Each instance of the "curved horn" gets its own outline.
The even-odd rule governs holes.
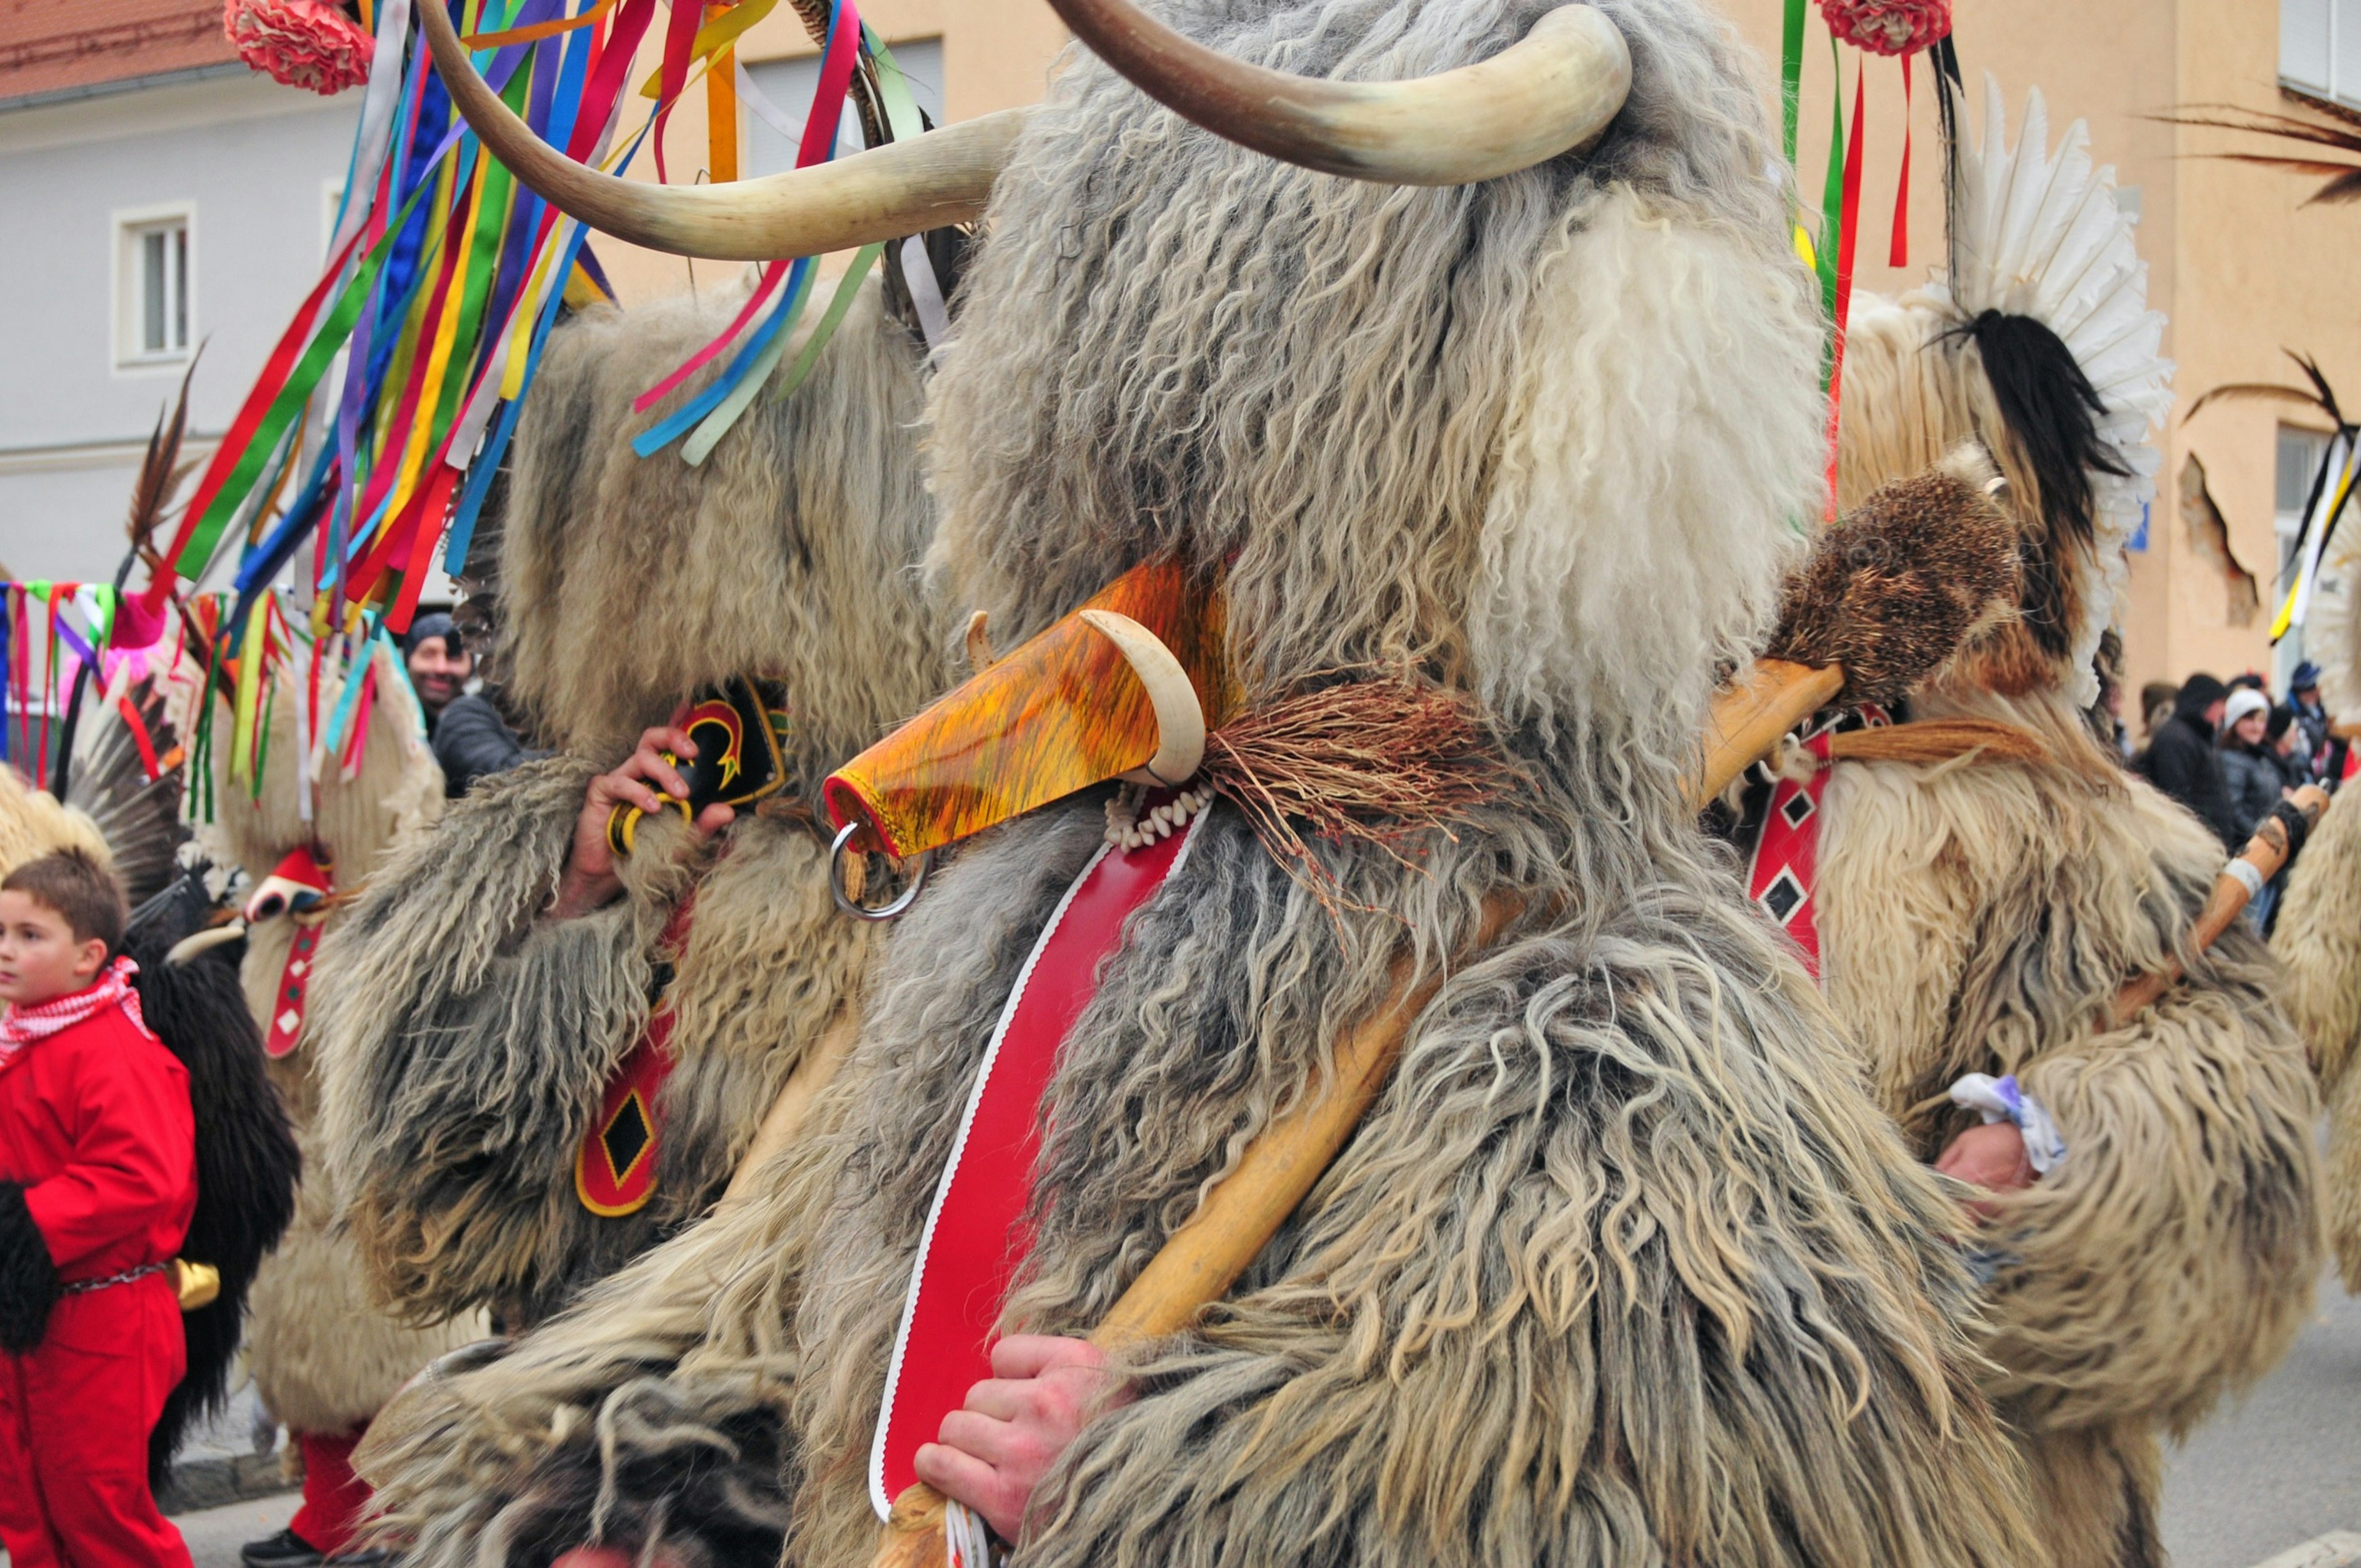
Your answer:
[[[167,953],[164,960],[167,966],[178,966],[187,963],[205,951],[238,939],[247,935],[247,923],[241,919],[234,919],[222,925],[200,930],[181,938]]]
[[[1512,173],[1594,141],[1621,108],[1632,81],[1630,49],[1617,27],[1592,5],[1565,4],[1543,15],[1524,38],[1488,60],[1425,78],[1397,82],[1353,82],[1304,78],[1230,60],[1147,16],[1127,0],[1049,0],[1054,10],[1092,49],[1151,97],[1215,134],[1282,160],[1325,172],[1385,183],[1439,186],[1469,183]]]
[[[441,5],[423,5],[418,10],[438,71],[467,121],[487,148],[523,184],[563,212],[628,243],[668,253],[726,260],[763,260],[822,254],[894,239],[978,217],[1028,111],[1008,110],[833,161],[761,179],[708,186],[665,186],[616,178],[577,163],[544,141],[485,84]]]
[[[1178,787],[1195,773],[1204,755],[1206,730],[1202,709],[1186,671],[1168,646],[1136,620],[1107,609],[1083,609],[1079,618],[1106,637],[1123,656],[1145,687],[1159,723],[1159,749],[1143,769],[1159,783]]]

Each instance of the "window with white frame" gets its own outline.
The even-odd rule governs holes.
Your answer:
[[[2273,610],[2290,590],[2301,565],[2297,545],[2324,458],[2341,466],[2345,457],[2345,446],[2327,433],[2283,424],[2277,427],[2274,521],[2278,573],[2268,607]],[[2273,649],[2274,685],[2280,687],[2304,656],[2303,628],[2292,627]]]
[[[2279,0],[2279,78],[2282,84],[2298,92],[2349,106],[2361,107],[2361,0]]]
[[[192,335],[192,210],[183,208],[118,215],[115,275],[117,287],[116,359],[126,366],[177,362],[187,357]]]

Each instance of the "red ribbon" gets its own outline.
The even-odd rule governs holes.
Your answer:
[[[1862,166],[1865,71],[1856,74],[1856,92],[1851,133],[1845,155],[1839,240],[1834,333],[1828,389],[1828,502],[1829,521],[1837,516],[1838,444],[1842,372],[1856,251]]]
[[[126,693],[117,700],[118,710],[134,740],[141,761],[146,778],[152,784],[161,775],[161,769],[151,734],[137,706]]]
[[[1906,53],[1899,57],[1905,96],[1905,137],[1894,203],[1889,253],[1889,266],[1901,269],[1908,265],[1908,203],[1912,138],[1911,111],[1913,101],[1911,56]]]
[[[664,156],[664,131],[689,68],[695,38],[702,21],[702,6],[694,0],[673,0],[659,82],[659,102],[653,138],[659,183],[668,182]]]
[[[882,1518],[894,1497],[915,1483],[914,1453],[937,1437],[943,1416],[962,1407],[972,1387],[991,1376],[990,1353],[1009,1285],[1029,1252],[1033,1238],[1023,1222],[1032,1195],[1043,1098],[1069,1029],[1095,994],[1100,968],[1118,944],[1124,924],[1176,872],[1202,816],[1186,829],[1132,851],[1104,846],[1072,883],[1028,958],[982,1064],[924,1232],[893,1354],[871,1461],[872,1497]]]

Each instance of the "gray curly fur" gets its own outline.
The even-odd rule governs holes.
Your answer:
[[[933,696],[943,674],[944,630],[919,607],[914,568],[934,530],[934,511],[920,480],[915,425],[922,411],[918,353],[903,329],[884,315],[873,280],[794,398],[762,397],[697,468],[670,450],[642,459],[629,443],[675,405],[632,412],[635,395],[711,338],[736,306],[732,300],[668,301],[630,311],[594,307],[555,335],[522,421],[500,563],[511,696],[553,742],[593,757],[630,744],[694,690],[740,674],[769,674],[786,684],[797,718],[790,762],[808,784]],[[717,364],[675,396],[685,398],[720,372]]]
[[[1598,153],[1462,191],[1389,191],[1278,168],[1180,125],[1087,60],[1062,74],[1001,180],[932,411],[944,576],[1008,639],[1038,630],[1132,563],[1163,551],[1228,565],[1234,647],[1255,691],[1289,691],[1338,663],[1408,660],[1485,698],[1530,782],[1411,852],[1320,845],[1347,912],[1324,907],[1218,805],[1173,883],[1135,916],[1062,1049],[1046,1103],[1030,1258],[1003,1324],[1074,1333],[1094,1322],[1254,1135],[1318,1083],[1338,1032],[1384,996],[1397,953],[1431,974],[1469,938],[1488,894],[1521,897],[1523,920],[1450,974],[1357,1136],[1245,1280],[1191,1332],[1139,1353],[1140,1400],[1090,1425],[1036,1497],[1018,1561],[1032,1563],[2040,1564],[2017,1460],[1976,1387],[1956,1210],[1875,1111],[1819,998],[1695,831],[1679,796],[1714,668],[1766,629],[1796,518],[1817,510],[1817,334],[1791,262],[1746,67],[1703,10],[1670,0],[1614,0],[1636,61],[1633,97]],[[866,1563],[876,1541],[864,1464],[912,1255],[978,1059],[1040,923],[1103,829],[1094,793],[1011,823],[966,847],[892,935],[852,1056],[752,1196],[640,1258],[495,1363],[419,1387],[378,1421],[361,1460],[418,1568],[541,1562],[586,1539],[702,1565]],[[1308,71],[1416,75],[1495,52],[1538,13],[1533,3],[1235,2],[1168,8],[1231,54]]]
[[[631,414],[629,392],[715,331],[717,305],[590,312],[557,336],[520,433],[518,477],[502,550],[517,691],[568,751],[481,785],[391,870],[322,945],[315,1014],[332,1147],[346,1220],[381,1299],[424,1321],[489,1305],[532,1322],[708,1205],[719,1194],[784,1080],[856,992],[873,942],[831,909],[821,846],[807,826],[746,815],[704,849],[670,819],[642,823],[623,899],[591,916],[559,924],[539,918],[556,888],[588,782],[698,686],[739,672],[778,678],[787,691],[789,795],[812,795],[826,771],[931,696],[946,670],[941,623],[918,599],[918,564],[933,519],[917,474],[917,359],[903,330],[881,314],[872,284],[794,399],[763,398],[698,469],[669,452],[642,460],[628,440],[659,414]],[[658,1093],[657,1198],[630,1217],[594,1216],[576,1197],[574,1162],[609,1077],[643,1032],[658,961],[675,967],[665,993],[677,1066]],[[685,951],[658,952],[668,919],[691,894],[697,901]]]
[[[1331,860],[1352,896],[1400,910],[1447,941],[1468,929],[1480,889],[1521,884],[1567,900],[1575,918],[1530,927],[1451,982],[1420,1025],[1400,1079],[1304,1212],[1203,1330],[1144,1364],[1148,1398],[1092,1428],[1038,1512],[1027,1562],[1619,1561],[2020,1563],[2038,1560],[2007,1504],[2019,1482],[1972,1387],[1956,1335],[1969,1291],[1944,1242],[1953,1213],[1827,1055],[1817,1002],[1707,862],[1612,856],[1642,898],[1589,899],[1552,857],[1572,825],[1555,811],[1548,823],[1492,820],[1434,850],[1430,882],[1372,852]],[[861,1469],[913,1246],[991,1020],[1048,907],[1098,835],[1089,804],[1016,824],[949,871],[901,931],[865,1036],[811,1139],[766,1172],[767,1198],[647,1256],[502,1362],[404,1400],[372,1438],[390,1524],[418,1533],[412,1562],[452,1565],[584,1537],[663,1547],[690,1564],[730,1561],[721,1539],[794,1506],[793,1563],[865,1562],[873,1527]],[[1397,926],[1354,922],[1341,936],[1224,810],[1207,826],[1172,892],[1138,916],[1069,1047],[1049,1103],[1035,1262],[1007,1312],[1011,1326],[1078,1332],[1096,1319],[1257,1127],[1312,1084],[1327,1038],[1378,990]],[[743,1434],[785,1430],[801,1440],[779,1460]]]
[[[645,915],[629,901],[575,922],[534,922],[555,888],[591,767],[560,756],[488,779],[447,814],[439,832],[395,862],[323,945],[313,1027],[321,1045],[327,1137],[344,1212],[382,1299],[415,1315],[435,1319],[466,1305],[493,1304],[543,1315],[577,1278],[602,1273],[653,1237],[654,1213],[605,1223],[583,1210],[573,1191],[572,1158],[609,1075],[645,1025],[651,977]]]

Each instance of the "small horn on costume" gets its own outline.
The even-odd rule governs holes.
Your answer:
[[[198,931],[181,939],[167,951],[164,961],[167,966],[183,965],[206,951],[241,938],[247,934],[247,927],[244,919],[232,919],[223,925]]]
[[[570,216],[631,244],[672,254],[727,260],[764,260],[824,254],[897,238],[978,218],[1029,110],[1005,110],[848,157],[781,174],[718,185],[675,187],[623,180],[584,166],[546,144],[489,89],[441,6],[423,5],[418,14],[439,73],[464,117],[489,150],[524,185]]]
[[[1079,38],[1150,97],[1226,139],[1301,167],[1375,182],[1428,186],[1461,185],[1510,174],[1594,142],[1621,108],[1631,86],[1630,47],[1612,21],[1590,5],[1565,5],[1545,13],[1522,39],[1488,60],[1418,80],[1359,82],[1305,78],[1231,60],[1144,15],[1126,0],[1050,0],[1050,5]]]
[[[1135,773],[1147,775],[1133,781],[1178,787],[1193,776],[1202,760],[1206,737],[1203,711],[1185,669],[1161,640],[1131,618],[1108,609],[1082,609],[1079,618],[1114,643],[1147,691],[1158,723],[1158,748],[1154,756]]]
[[[990,667],[994,659],[988,631],[988,611],[977,609],[971,617],[964,634],[965,651],[972,673],[980,674]]]

